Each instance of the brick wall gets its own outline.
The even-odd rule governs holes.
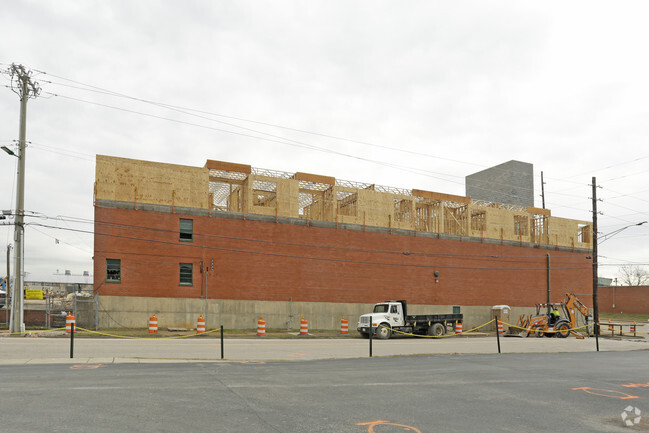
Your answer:
[[[616,313],[639,314],[649,314],[649,286],[604,286],[598,288],[598,304],[600,313]]]
[[[529,306],[546,300],[547,286],[546,253],[551,255],[551,282],[553,302],[561,301],[567,292],[591,293],[592,263],[581,253],[402,235],[257,221],[101,207],[95,207],[95,290],[102,295],[173,297],[277,301],[371,303],[388,299],[406,299],[412,304],[479,306],[505,304],[512,306]],[[121,259],[121,283],[106,283],[106,258]],[[194,242],[179,242],[178,226],[180,217],[193,219]],[[179,285],[179,262],[194,264],[193,283],[191,287]],[[206,274],[200,272],[201,262],[209,268],[213,258],[215,267]]]

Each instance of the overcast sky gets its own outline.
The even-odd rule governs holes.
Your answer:
[[[310,172],[347,180],[465,195],[464,176],[512,159],[534,164],[536,206],[541,207],[540,172],[544,171],[546,204],[554,216],[592,221],[591,178],[597,176],[600,233],[605,234],[649,219],[649,59],[647,55],[649,3],[641,1],[610,2],[588,1],[272,1],[67,1],[4,1],[0,22],[4,37],[0,49],[0,70],[15,62],[32,70],[43,91],[27,105],[26,210],[33,213],[26,222],[61,227],[56,229],[29,224],[26,237],[26,272],[43,274],[92,271],[93,237],[75,230],[92,231],[92,221],[95,154],[201,166],[210,158],[288,172]],[[627,229],[600,245],[600,276],[618,277],[616,264],[649,264],[649,224]],[[8,75],[1,75],[0,86],[0,145],[14,146],[19,134],[19,97],[11,91]],[[16,209],[16,158],[0,152],[0,209]],[[0,226],[0,274],[4,275],[6,245],[13,243],[13,226]]]

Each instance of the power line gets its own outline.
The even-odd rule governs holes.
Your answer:
[[[538,259],[539,255],[533,255],[527,256],[519,254],[514,255],[476,254],[460,254],[436,253],[409,251],[383,250],[330,245],[288,242],[231,236],[194,232],[193,236],[209,239],[215,239],[234,240],[240,242],[251,242],[265,244],[277,244],[303,248],[306,247],[312,248],[333,249],[358,252],[380,253],[387,254],[402,254],[422,256],[441,257],[450,257],[470,259],[483,259],[498,260],[515,258],[521,261],[520,259]],[[179,234],[178,230],[164,229],[126,224],[121,224],[83,219],[58,216],[54,218],[43,215],[33,215],[30,217],[40,218],[99,225],[123,229],[132,230],[136,229],[156,233]],[[187,245],[185,242],[180,245]],[[85,233],[93,233],[89,231]]]

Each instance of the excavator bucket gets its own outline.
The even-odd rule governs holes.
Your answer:
[[[509,326],[507,333],[504,335],[507,337],[521,337],[521,338],[529,336],[527,329],[529,327],[530,317],[525,315],[521,315],[518,320],[515,326]]]

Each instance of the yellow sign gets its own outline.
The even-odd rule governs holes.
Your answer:
[[[27,289],[26,291],[25,289],[25,299],[37,299],[42,300],[43,298],[43,291],[42,289],[34,290]]]

